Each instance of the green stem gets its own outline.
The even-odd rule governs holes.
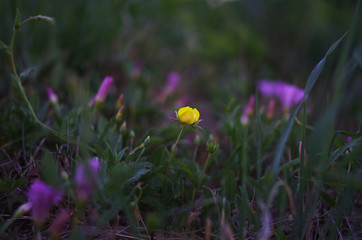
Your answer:
[[[194,190],[192,200],[192,207],[194,210],[194,203],[196,195],[197,192],[200,187],[201,183],[202,180],[208,164],[209,159],[210,161],[211,153],[209,153],[205,164],[201,175],[196,189]]]
[[[15,82],[21,94],[21,95],[25,102],[29,111],[30,111],[32,117],[35,122],[50,133],[51,134],[60,139],[66,142],[70,141],[69,142],[75,145],[82,145],[77,141],[73,139],[68,139],[67,136],[62,135],[62,134],[41,122],[36,115],[26,94],[22,85],[18,74],[16,68],[14,57],[13,49],[16,33],[18,32],[19,26],[14,27],[14,28],[11,40],[9,55],[11,64],[11,68],[14,76],[15,78]],[[93,152],[95,152],[95,150],[89,147],[86,147]],[[22,24],[26,23],[24,21]]]
[[[171,153],[167,169],[165,175],[163,183],[163,185],[162,189],[164,190],[165,188],[165,186],[169,170],[174,156],[177,145],[184,130],[185,126],[186,125],[183,125],[181,130],[179,134],[175,144],[172,150],[172,153]]]

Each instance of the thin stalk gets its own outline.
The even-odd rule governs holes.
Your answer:
[[[211,156],[211,153],[208,153],[208,156],[205,164],[201,175],[198,183],[197,188],[196,187],[193,193],[192,202],[192,209],[194,209],[194,203],[196,195],[197,192],[200,187],[201,183],[202,180],[207,167],[209,161]]]
[[[44,16],[37,16],[28,19],[22,22],[20,25],[14,26],[10,46],[9,53],[11,68],[12,71],[15,79],[15,83],[20,92],[21,96],[25,102],[28,109],[34,121],[43,128],[56,137],[68,143],[72,143],[74,145],[80,145],[82,144],[77,141],[72,139],[68,139],[68,137],[55,130],[41,122],[36,115],[34,110],[26,94],[22,85],[18,74],[16,68],[14,57],[14,53],[13,49],[16,35],[21,26],[26,23],[30,21],[37,20],[44,18]],[[96,151],[88,146],[87,147],[90,151],[94,152]]]
[[[242,176],[242,187],[245,191],[246,190],[247,180],[248,169],[247,158],[247,141],[248,135],[247,128],[245,128],[243,132],[243,136],[244,140],[243,139],[242,154],[241,172]]]
[[[169,170],[175,153],[175,151],[181,136],[184,130],[186,125],[183,125],[177,139],[175,144],[172,150],[172,153],[171,153],[167,169],[165,175],[163,183],[163,186],[162,188],[164,191],[165,187],[165,186]]]

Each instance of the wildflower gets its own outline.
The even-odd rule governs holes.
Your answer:
[[[121,106],[118,111],[116,115],[116,119],[119,123],[122,119],[123,115],[124,106]]]
[[[199,111],[195,108],[193,109],[188,106],[181,108],[176,112],[176,116],[178,118],[173,120],[178,120],[178,121],[182,123],[183,123],[180,132],[174,145],[172,148],[172,151],[170,156],[168,165],[166,171],[163,183],[163,188],[162,186],[163,191],[165,190],[165,186],[168,174],[175,152],[177,146],[183,132],[187,124],[188,125],[195,126],[193,125],[199,126],[197,125],[200,121],[199,118],[200,116]]]
[[[61,199],[61,194],[60,192],[41,181],[35,181],[32,185],[28,193],[28,200],[30,204],[31,202],[33,220],[38,224],[42,223],[48,218],[49,214],[50,207]]]
[[[243,113],[241,119],[242,124],[248,124],[249,120],[249,116],[253,114],[254,110],[255,96],[253,95],[251,96],[250,96],[248,104],[246,105],[243,111]]]
[[[185,106],[187,107],[180,108],[177,113],[177,119],[182,123],[183,123],[190,125],[198,124],[200,115],[198,110],[195,108],[190,108],[189,106]]]
[[[113,81],[113,77],[107,76],[106,76],[103,81],[96,95],[91,101],[89,104],[90,106],[94,104],[94,102],[97,106],[104,102],[105,99],[110,89],[111,85]]]
[[[47,87],[46,89],[49,99],[52,104],[56,104],[58,101],[57,95],[56,95],[52,89],[53,88]]]
[[[92,157],[94,158],[89,159],[87,163],[87,165],[83,164],[79,164],[76,169],[75,175],[76,193],[77,197],[80,202],[85,202],[92,193],[93,191],[96,180],[96,177],[100,170],[100,162],[98,158],[96,157]]]
[[[303,99],[304,95],[304,90],[299,88],[295,86],[282,81],[273,82],[268,80],[261,80],[258,84],[258,88],[261,93],[266,97],[275,97],[279,99],[281,103],[284,110],[289,110],[292,106],[297,104]]]
[[[123,104],[124,96],[125,95],[121,94],[118,99],[116,105],[116,107],[119,109]]]

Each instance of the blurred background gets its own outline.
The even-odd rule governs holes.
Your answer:
[[[333,86],[330,80],[336,76],[334,70],[342,53],[361,65],[361,31],[350,29],[357,6],[357,0],[328,0],[310,1],[276,0],[271,1],[253,0],[234,1],[230,0],[151,0],[120,1],[82,0],[77,1],[65,0],[57,2],[44,0],[2,0],[0,4],[0,39],[6,43],[10,42],[12,28],[17,7],[21,11],[21,20],[40,14],[55,18],[55,26],[44,23],[28,24],[21,29],[15,43],[15,58],[19,72],[32,68],[31,74],[22,81],[29,95],[36,94],[41,103],[47,99],[46,87],[51,86],[58,96],[60,103],[67,109],[84,104],[95,94],[102,80],[106,75],[113,76],[115,81],[110,95],[107,99],[109,109],[103,110],[111,116],[114,112],[114,103],[121,93],[125,94],[126,111],[135,111],[135,118],[128,121],[139,123],[145,128],[153,126],[183,104],[199,108],[202,115],[204,127],[212,128],[223,113],[219,110],[234,98],[242,105],[246,104],[248,97],[255,92],[257,81],[262,78],[274,80],[280,79],[303,88],[311,71],[334,41],[350,30],[342,46],[332,55],[310,97],[313,104],[309,110],[317,112],[328,104]],[[348,117],[340,121],[343,126],[354,128],[362,117],[361,110],[361,94],[353,83],[360,81],[360,71],[344,81],[343,89],[353,85],[353,96],[341,114]],[[11,83],[7,56],[2,52],[0,70],[0,91],[2,98],[8,96]],[[354,29],[362,29],[361,19],[357,17]],[[169,80],[173,76],[179,79]]]

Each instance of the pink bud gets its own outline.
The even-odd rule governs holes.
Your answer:
[[[77,197],[81,202],[85,202],[93,192],[94,186],[96,182],[97,176],[100,170],[100,162],[98,158],[96,157],[92,157],[87,163],[87,165],[83,164],[82,163],[77,166],[75,174],[76,193]]]
[[[53,104],[57,102],[58,100],[57,96],[50,87],[47,87],[46,89],[50,102],[54,103]]]
[[[90,101],[89,105],[94,105],[92,104],[96,103],[96,105],[103,103],[108,94],[109,91],[112,83],[113,83],[113,78],[109,76],[106,76],[102,82],[101,86],[100,86],[98,91],[95,97]]]
[[[241,119],[242,124],[248,124],[249,120],[249,116],[250,116],[254,113],[254,109],[255,97],[253,94],[252,96],[250,96],[248,104],[244,107],[243,113]]]
[[[28,197],[30,204],[31,202],[32,210],[32,215],[33,219],[37,224],[41,224],[42,223],[47,219],[49,215],[49,211],[52,205],[59,201],[60,201],[61,197],[61,192],[60,192],[41,181],[35,181],[31,186],[29,191],[28,192]]]
[[[116,106],[118,108],[119,108],[123,105],[124,95],[125,94],[120,94],[120,95],[117,101]]]

